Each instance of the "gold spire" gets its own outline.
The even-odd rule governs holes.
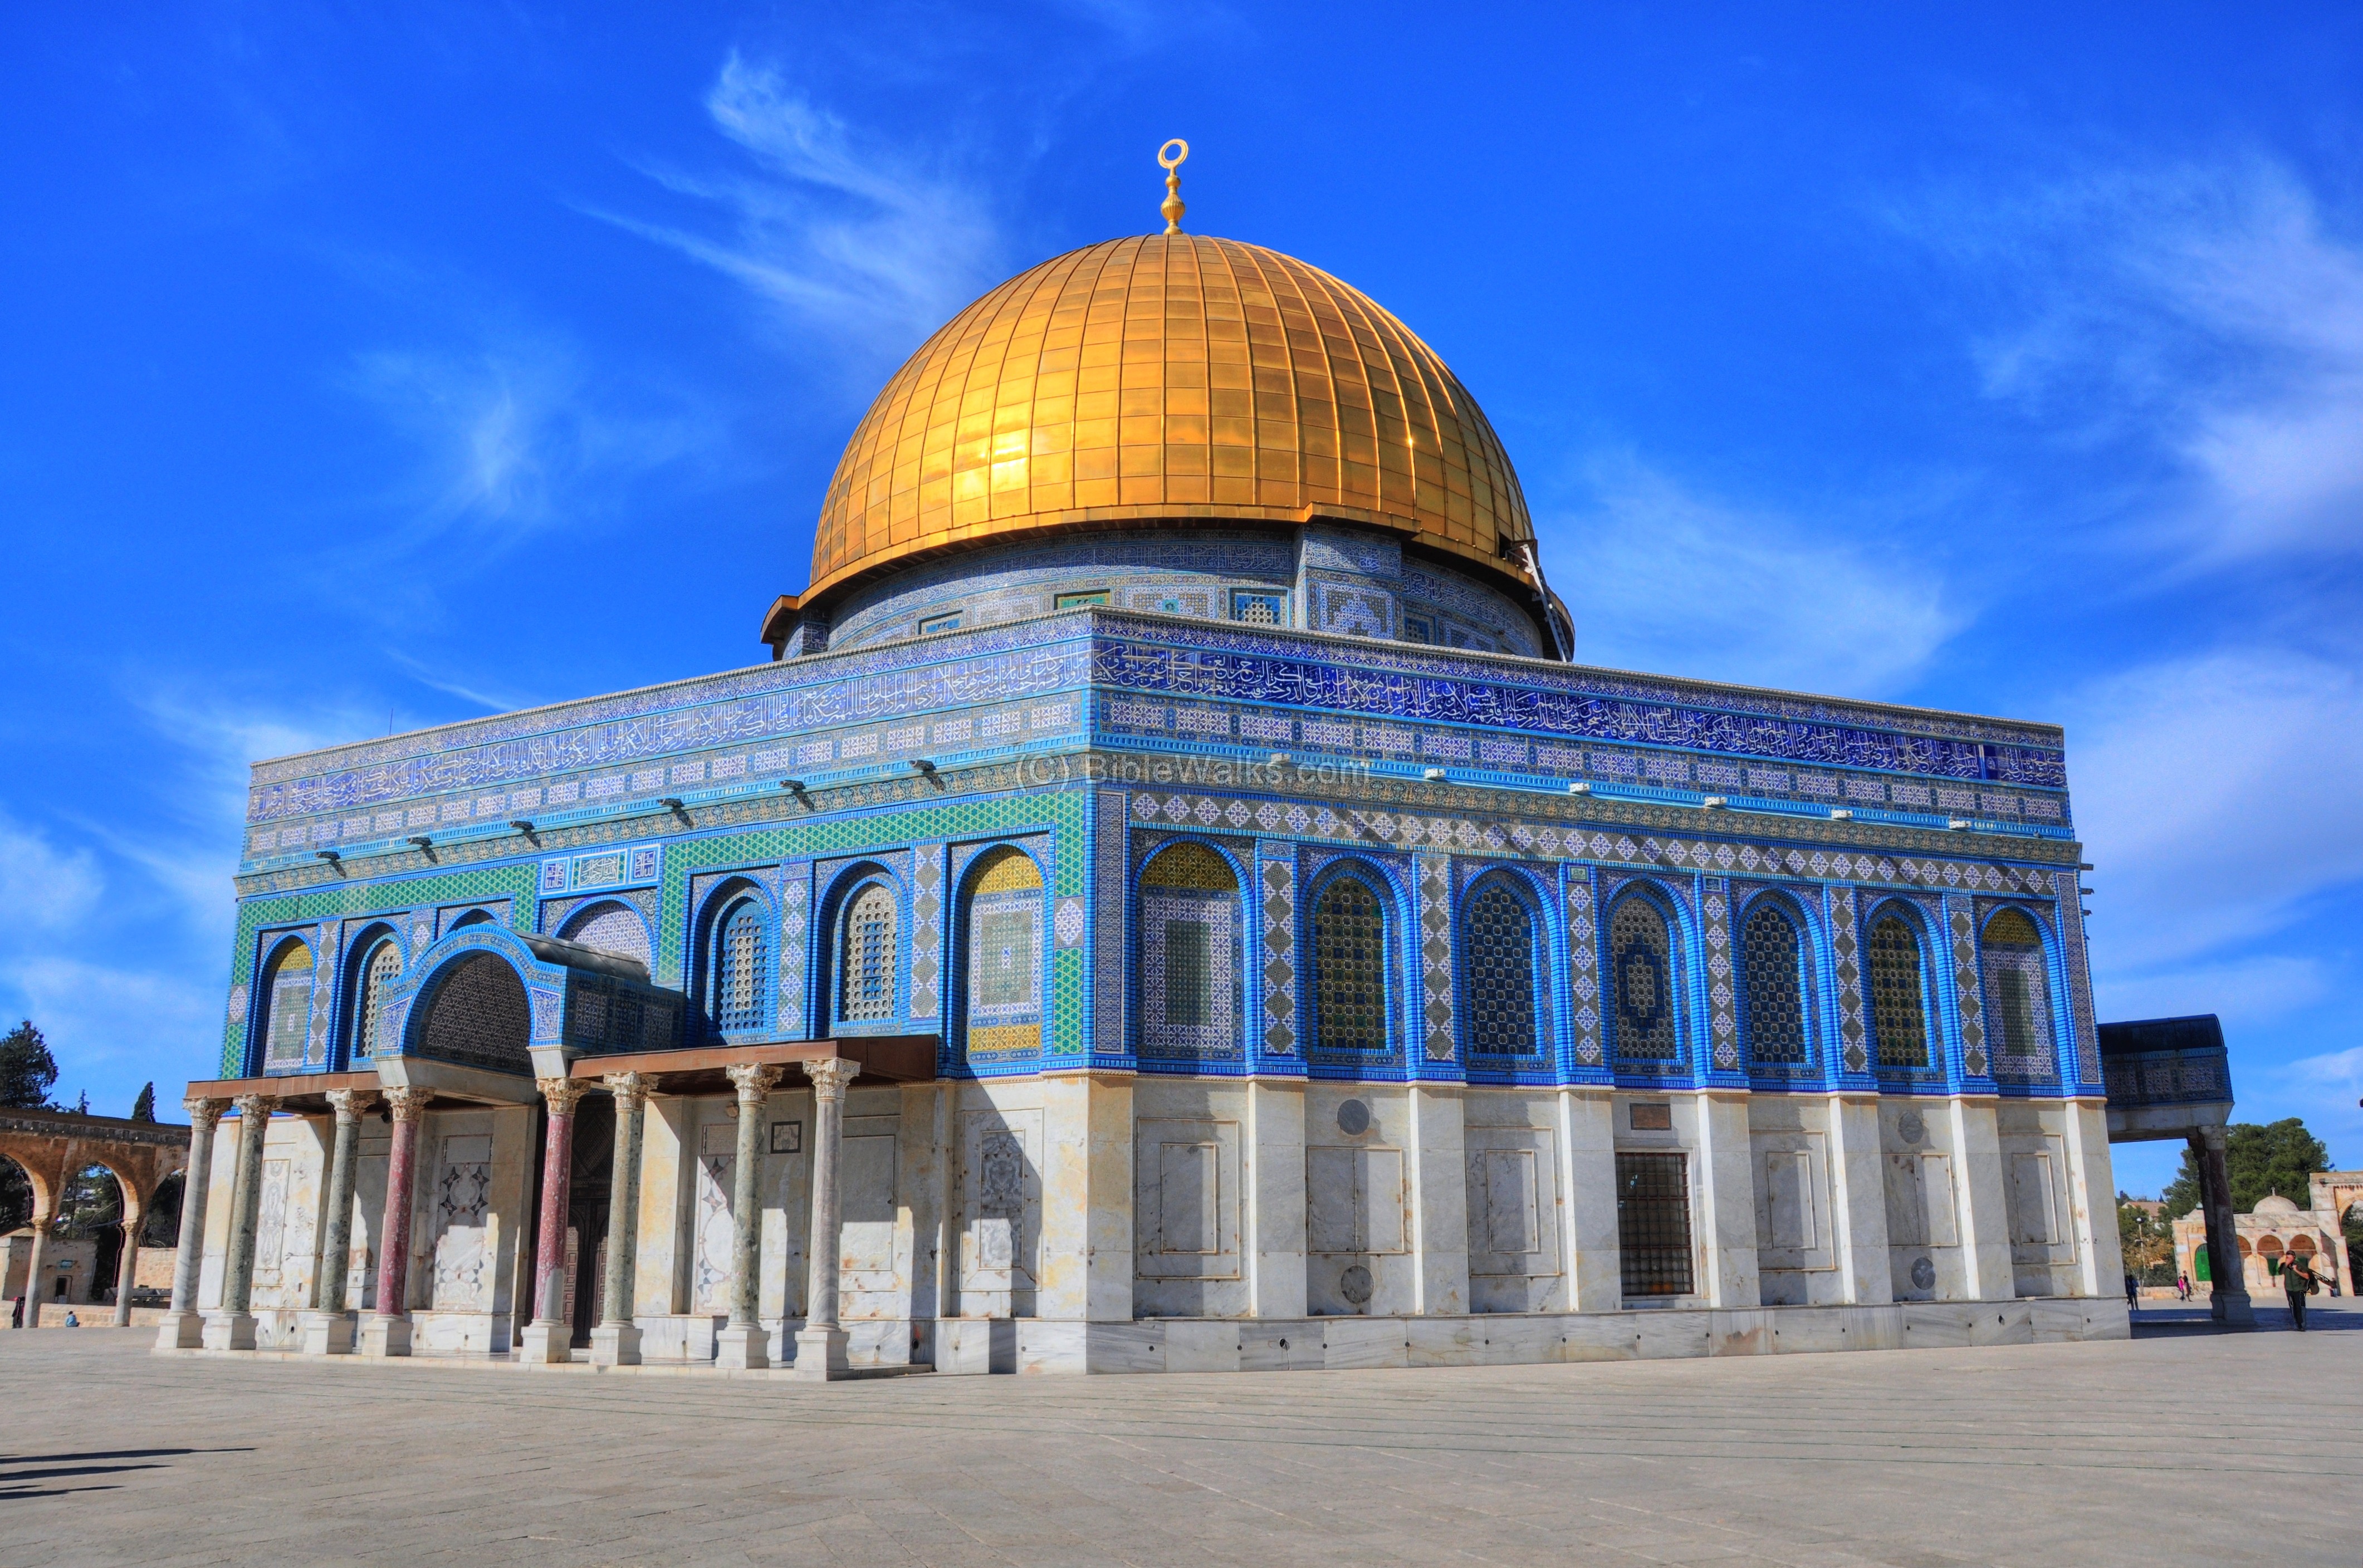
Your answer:
[[[1190,155],[1186,140],[1172,138],[1160,147],[1158,156],[1159,165],[1167,171],[1167,194],[1159,209],[1167,221],[1166,235],[1181,234],[1181,220],[1186,209],[1179,194],[1180,177],[1178,168]]]

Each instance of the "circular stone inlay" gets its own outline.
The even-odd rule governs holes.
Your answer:
[[[1372,1275],[1368,1268],[1359,1264],[1345,1268],[1340,1277],[1340,1292],[1347,1301],[1357,1306],[1367,1304],[1373,1295],[1374,1286]]]
[[[1911,1268],[1910,1275],[1912,1282],[1916,1288],[1925,1290],[1933,1287],[1936,1275],[1932,1261],[1925,1256],[1914,1261]]]
[[[1337,1114],[1337,1122],[1341,1131],[1349,1135],[1358,1135],[1369,1130],[1371,1120],[1370,1109],[1366,1103],[1357,1099],[1348,1099],[1339,1105]]]
[[[1916,1143],[1924,1141],[1926,1132],[1925,1120],[1918,1110],[1904,1110],[1899,1118],[1897,1127],[1899,1134],[1905,1142]]]

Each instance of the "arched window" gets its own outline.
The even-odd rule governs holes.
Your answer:
[[[382,1018],[388,990],[399,977],[402,966],[401,952],[392,937],[382,938],[371,948],[358,970],[359,985],[354,1003],[349,1053],[355,1061],[374,1056],[380,1048]]]
[[[299,939],[285,943],[272,957],[264,989],[266,1010],[263,1032],[263,1072],[295,1070],[305,1065],[315,966],[314,956],[309,947]]]
[[[891,1021],[896,1011],[897,914],[893,889],[882,882],[871,882],[861,889],[848,904],[843,919],[840,955],[838,1019],[848,1023]]]
[[[1524,901],[1497,880],[1484,884],[1468,904],[1464,918],[1465,993],[1471,1054],[1495,1055],[1527,1055],[1537,1053],[1535,937],[1532,918]]]
[[[436,977],[416,1033],[416,1048],[421,1055],[502,1071],[530,1073],[531,1008],[524,987],[511,965],[491,953],[480,950],[454,958]]]
[[[1389,1017],[1385,953],[1386,925],[1381,900],[1363,880],[1340,874],[1320,894],[1314,911],[1314,1035],[1321,1050],[1380,1052],[1389,1048]]]
[[[1992,1046],[1996,1077],[2051,1077],[2054,1066],[2051,1008],[2040,933],[2031,919],[2016,909],[1997,911],[1984,926],[1981,955],[1989,1042]]]
[[[1760,902],[1746,922],[1743,933],[1744,1003],[1749,1056],[1753,1062],[1774,1065],[1802,1065],[1808,1061],[1802,987],[1801,945],[1796,926],[1776,905]]]
[[[1039,1049],[1041,1028],[1041,980],[1040,966],[1042,879],[1032,857],[1011,846],[985,852],[971,871],[967,929],[968,962],[967,1048],[973,1054],[1031,1053]]]
[[[768,970],[768,945],[760,904],[753,898],[742,898],[729,908],[716,926],[714,939],[709,1008],[716,1027],[727,1032],[760,1030],[765,1026],[765,980]]]
[[[1164,849],[1145,867],[1140,879],[1139,976],[1142,1008],[1141,1051],[1152,1056],[1182,1056],[1235,1052],[1238,1046],[1242,1012],[1237,954],[1239,941],[1238,885],[1227,861],[1211,848],[1185,842]]]
[[[1873,922],[1869,947],[1872,1016],[1880,1067],[1925,1068],[1930,1065],[1925,1006],[1920,941],[1910,922],[1899,914],[1890,913]]]
[[[494,916],[483,909],[472,909],[460,915],[452,923],[449,929],[455,931],[473,926],[494,923]]]
[[[578,910],[558,933],[561,939],[575,942],[610,955],[638,961],[644,968],[652,967],[647,924],[638,911],[620,901],[604,900]]]
[[[1614,1013],[1614,1044],[1617,1056],[1628,1059],[1671,1062],[1680,1060],[1681,1051],[1675,1019],[1675,1001],[1670,938],[1664,916],[1647,898],[1636,894],[1625,898],[1615,908],[1610,922],[1612,986]]]

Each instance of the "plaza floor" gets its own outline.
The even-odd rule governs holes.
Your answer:
[[[815,1387],[708,1378],[150,1356],[141,1331],[0,1331],[0,1562],[8,1564],[771,1564],[1764,1563],[1933,1568],[1959,1563],[2358,1562],[2363,1552],[2363,1312],[2330,1309],[2301,1337],[2275,1308],[2259,1333],[2220,1334],[2147,1310],[2132,1342],[1460,1370],[1050,1378],[913,1376]]]

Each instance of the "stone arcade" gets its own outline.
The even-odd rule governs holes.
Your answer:
[[[1339,1367],[1884,1347],[2126,1333],[2061,734],[2055,727],[1581,668],[1507,456],[1466,389],[1408,328],[1348,284],[1268,248],[1182,233],[1173,193],[1165,230],[1060,255],[991,291],[921,347],[856,429],[822,506],[810,586],[765,616],[768,664],[255,765],[219,1081],[194,1083],[183,1264],[161,1346],[793,1367],[804,1376],[920,1364],[943,1372]]]

